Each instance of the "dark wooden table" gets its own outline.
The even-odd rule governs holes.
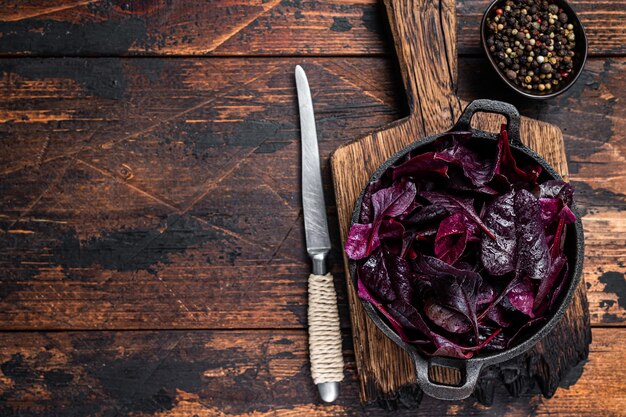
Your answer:
[[[377,407],[362,407],[358,400],[335,207],[328,207],[336,261],[334,267],[345,337],[346,377],[338,403],[322,406],[309,376],[306,341],[306,279],[309,269],[304,247],[299,184],[299,136],[293,70],[297,63],[305,66],[313,87],[323,157],[339,145],[403,116],[407,113],[381,6],[374,0],[266,1],[66,1],[0,1],[0,362],[0,416],[316,416],[389,415]],[[578,83],[564,95],[544,103],[524,100],[510,94],[492,75],[479,51],[477,25],[486,0],[458,1],[459,94],[463,99],[494,98],[513,102],[526,115],[558,125],[564,132],[571,176],[582,209],[587,243],[585,269],[593,328],[590,358],[578,383],[549,400],[536,397],[512,398],[503,393],[490,410],[470,401],[452,404],[425,399],[418,415],[503,415],[626,416],[626,176],[626,0],[572,2],[588,31],[590,59]],[[334,202],[327,161],[323,166],[328,204]],[[392,414],[414,416],[415,411]]]

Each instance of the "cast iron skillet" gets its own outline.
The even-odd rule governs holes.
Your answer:
[[[521,343],[506,350],[492,353],[481,353],[467,360],[437,357],[425,357],[413,346],[403,341],[379,314],[370,302],[360,300],[367,314],[384,334],[410,354],[415,364],[418,384],[424,393],[432,397],[445,400],[458,400],[466,398],[472,394],[482,368],[509,360],[529,350],[555,327],[563,316],[572,299],[581,276],[584,249],[582,224],[577,214],[577,222],[568,226],[566,234],[565,252],[573,269],[570,273],[571,277],[565,294],[561,299],[558,309],[546,323],[531,334]],[[509,140],[516,159],[536,162],[542,166],[543,170],[539,180],[562,179],[558,173],[538,154],[521,143],[520,138],[520,115],[515,107],[507,103],[482,99],[469,104],[451,131],[472,131],[473,135],[472,140],[486,143],[491,142],[491,147],[497,139],[497,135],[471,128],[470,123],[473,115],[478,112],[497,113],[505,116],[507,120]],[[464,377],[461,386],[452,386],[435,383],[429,379],[429,367],[434,364],[459,369]],[[434,141],[448,133],[446,132],[416,141],[397,153],[380,166],[370,179],[371,182],[379,179],[389,167],[409,152],[429,147]],[[365,188],[357,200],[352,218],[352,223],[358,222]],[[351,261],[349,266],[353,284],[357,287],[356,261]]]

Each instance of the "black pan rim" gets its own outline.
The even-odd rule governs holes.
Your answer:
[[[560,322],[572,300],[581,278],[584,250],[584,238],[582,224],[579,213],[574,203],[572,209],[578,218],[574,224],[576,244],[576,257],[568,289],[557,310],[546,323],[540,327],[528,338],[521,343],[511,348],[498,352],[480,353],[470,359],[456,359],[441,357],[441,359],[452,361],[477,362],[483,365],[491,365],[503,362],[518,356],[530,349],[543,338]],[[392,328],[390,328],[375,309],[372,304],[359,298],[368,316],[383,333],[403,349],[413,356],[425,357],[417,348],[403,341]],[[406,154],[420,147],[428,145],[455,130],[454,129],[444,133],[432,135],[414,142],[397,152],[383,163],[379,167],[369,179],[367,184],[380,178],[388,168]],[[553,167],[533,150],[512,140],[511,146],[516,152],[520,152],[531,158],[542,166],[552,179],[564,180]],[[497,135],[488,132],[472,129],[472,140],[484,140],[497,141]],[[367,185],[361,192],[355,204],[351,221],[351,225],[358,222],[363,198]],[[351,260],[349,266],[351,281],[356,289],[357,286],[356,262]]]

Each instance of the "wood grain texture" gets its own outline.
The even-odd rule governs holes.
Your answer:
[[[454,95],[456,78],[455,21],[454,2],[402,1],[388,0],[386,5],[399,63],[409,104],[410,114],[407,118],[341,147],[333,153],[331,162],[342,243],[346,239],[355,202],[373,172],[389,157],[402,148],[422,137],[449,130],[460,115],[461,101]],[[555,329],[530,352],[504,364],[483,371],[475,394],[480,403],[492,404],[495,385],[502,383],[517,393],[532,389],[534,379],[540,380],[543,394],[548,397],[553,395],[564,374],[586,357],[590,341],[589,326],[589,315],[584,283],[581,281],[576,292],[576,299],[568,309],[567,316]],[[348,278],[347,285],[357,365],[359,371],[360,395],[363,402],[382,401],[392,403],[413,408],[420,403],[421,393],[415,382],[415,372],[410,356],[383,335],[366,315],[356,293],[352,280]],[[559,129],[548,124],[524,118],[522,122],[521,136],[524,143],[538,152],[566,178],[568,174],[562,135]],[[499,116],[479,114],[475,116],[475,128],[496,132],[500,122]],[[517,369],[518,375],[514,382],[490,374],[500,375],[508,368]],[[444,379],[448,382],[459,379],[457,375],[448,372]],[[542,364],[535,368],[526,365],[533,362]]]
[[[299,151],[293,68],[299,62],[324,89],[316,91],[315,100],[324,154],[349,138],[401,117],[389,64],[381,60],[326,60],[327,65],[296,59],[270,60],[169,61],[100,59],[96,60],[36,60],[4,61],[3,91],[7,93],[2,106],[6,121],[0,127],[3,137],[0,164],[3,169],[0,198],[2,231],[0,327],[10,329],[152,328],[159,326],[182,328],[301,327],[305,321],[307,261],[304,247],[298,175]],[[85,64],[100,70],[95,74],[82,74]],[[337,237],[335,214],[330,212],[331,225]],[[49,115],[45,120],[34,118],[43,112]]]
[[[95,1],[67,1],[40,0],[29,2],[2,1],[0,10],[0,55],[66,56],[131,55],[208,55],[226,56],[247,55],[345,55],[386,54],[390,51],[385,39],[385,22],[380,2],[376,0],[293,1],[289,0],[252,1],[234,0],[211,3],[210,8],[201,0],[167,2],[162,0],[144,0],[137,2],[117,0]],[[589,52],[593,55],[620,55],[626,52],[626,30],[622,24],[626,16],[626,2],[622,0],[597,2],[590,0],[579,0],[572,3],[586,29],[589,39]],[[459,0],[457,4],[458,11],[464,18],[459,21],[459,53],[464,54],[480,54],[478,25],[489,0]]]
[[[376,0],[289,1],[285,0],[253,1],[232,0],[207,4],[203,0],[180,1],[144,0],[139,2],[119,1],[70,1],[62,2],[45,0],[25,6],[11,1],[0,12],[0,53],[7,55],[76,55],[80,56],[115,55],[284,55],[303,54],[320,55],[327,54],[358,55],[383,52],[381,37],[382,28]]]
[[[358,388],[350,340],[345,338],[346,376],[338,402],[332,405],[319,404],[317,391],[310,378],[307,355],[307,339],[305,330],[277,331],[213,331],[4,333],[0,334],[0,414],[7,417],[28,415],[34,417],[54,415],[60,417],[102,415],[189,417],[195,415],[206,417],[256,417],[289,416],[332,417],[347,416],[387,416],[391,414],[377,407],[360,407],[355,400]],[[623,416],[626,405],[624,382],[617,371],[626,352],[622,341],[626,336],[626,329],[593,329],[594,343],[580,380],[567,390],[562,389],[550,400],[526,394],[514,399],[501,388],[492,408],[485,408],[471,399],[454,403],[425,399],[419,410],[397,410],[393,416],[439,416],[448,415],[509,417],[557,415],[571,417],[585,415],[612,417]],[[582,368],[567,377],[574,380]]]
[[[0,126],[0,221],[3,250],[0,256],[0,325],[4,328],[33,329],[140,328],[237,327],[245,316],[252,327],[263,317],[263,326],[301,327],[306,315],[303,274],[308,270],[299,211],[299,155],[296,107],[291,68],[302,62],[313,81],[322,155],[328,155],[337,146],[406,115],[395,70],[385,58],[269,59],[219,59],[212,60],[56,59],[0,60],[3,122]],[[625,114],[620,102],[626,99],[623,87],[626,59],[591,59],[580,81],[569,92],[549,103],[526,102],[503,95],[498,85],[485,82],[487,69],[479,58],[460,59],[459,95],[467,100],[479,97],[509,99],[524,113],[564,127],[571,176],[577,188],[578,204],[584,209],[587,244],[585,271],[593,323],[618,325],[626,320],[623,258],[626,245],[623,216],[626,205],[621,167],[626,153],[623,137]],[[230,305],[240,298],[243,286],[256,288],[246,298],[250,306],[241,316],[230,311]],[[230,192],[203,196],[186,215],[184,209],[213,184],[223,184]],[[335,208],[330,206],[329,213],[334,238],[334,260],[341,259]],[[348,325],[345,286],[338,285],[344,327]],[[327,162],[323,166],[327,196],[333,196]],[[343,283],[343,271],[335,261],[336,282]],[[273,267],[281,280],[273,283]],[[281,303],[266,301],[277,296]],[[253,209],[256,217],[245,215]]]
[[[338,405],[320,405],[308,373],[304,276],[308,273],[299,214],[298,131],[292,67],[302,63],[311,75],[323,157],[342,144],[408,114],[397,71],[389,55],[393,49],[382,4],[376,0],[282,1],[97,1],[0,1],[0,56],[77,56],[73,59],[0,59],[0,326],[0,415],[5,416],[303,416],[387,416],[388,411],[357,405],[358,384],[351,340],[346,335],[347,379]],[[475,25],[488,0],[458,1],[458,93],[463,100],[488,97],[512,102],[526,115],[563,128],[570,172],[584,216],[587,247],[585,265],[592,323],[602,326],[623,326],[626,321],[625,236],[624,130],[625,70],[624,47],[624,1],[573,3],[588,31],[592,56],[578,83],[564,95],[544,103],[524,101],[508,93],[476,54],[478,47]],[[544,416],[624,416],[623,328],[595,328],[590,360],[578,384],[548,400],[528,394],[514,400],[497,386],[494,405],[487,409],[470,400],[452,404],[424,399],[419,411],[398,411],[393,415]],[[345,334],[349,325],[336,212],[327,159],[323,170],[335,256],[334,270]],[[126,329],[122,331],[57,332],[15,332],[8,329]],[[134,331],[135,329],[232,329],[225,331]],[[117,59],[141,55],[178,57],[174,59]],[[179,59],[183,55],[208,56],[212,59]],[[222,194],[210,186],[225,185]]]

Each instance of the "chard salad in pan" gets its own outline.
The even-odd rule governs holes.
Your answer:
[[[564,181],[551,179],[541,181],[542,167],[538,164],[517,159],[511,149],[505,124],[497,140],[488,145],[471,141],[473,132],[451,132],[439,138],[426,150],[420,148],[408,153],[386,169],[378,179],[369,183],[362,197],[358,220],[352,224],[345,246],[346,255],[356,264],[358,294],[361,299],[371,303],[403,341],[409,343],[426,355],[468,359],[480,352],[496,352],[508,349],[520,341],[525,333],[546,322],[554,311],[568,282],[570,263],[564,249],[567,225],[575,222],[572,187]]]

